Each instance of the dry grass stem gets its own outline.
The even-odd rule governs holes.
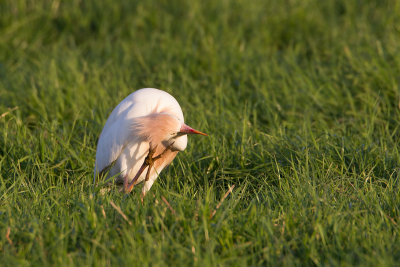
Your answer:
[[[6,112],[4,112],[4,113],[0,115],[0,118],[2,118],[9,114],[11,112],[19,108],[18,107],[18,106],[15,107],[10,109]]]
[[[232,191],[235,186],[236,185],[232,185],[225,194],[220,201],[213,212],[210,215],[210,219],[214,217],[213,216],[217,213],[216,212],[222,204],[223,202]]]
[[[9,236],[10,235],[11,229],[9,226],[7,229],[6,236],[5,236],[10,245],[14,244],[13,243]]]
[[[106,215],[103,205],[101,205],[102,213],[103,216],[106,220]]]
[[[175,216],[176,214],[176,212],[175,211],[169,203],[165,198],[164,196],[161,196],[161,198],[163,201],[171,211]]]
[[[110,201],[110,203],[115,210],[116,208],[116,210],[123,218],[123,219],[129,223],[129,225],[133,225],[132,224],[125,214],[122,211],[113,201]]]

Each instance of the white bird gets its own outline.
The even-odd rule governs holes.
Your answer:
[[[137,183],[144,181],[141,198],[145,196],[164,167],[170,164],[179,151],[185,150],[187,143],[187,134],[205,134],[190,127],[185,124],[183,114],[180,106],[174,97],[162,90],[150,88],[146,88],[135,91],[118,104],[109,117],[101,133],[97,146],[95,169],[95,177],[100,174],[104,174],[108,172],[107,177],[115,177],[115,181],[123,186],[125,193],[129,193]]]

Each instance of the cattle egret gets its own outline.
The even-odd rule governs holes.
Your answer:
[[[119,103],[108,118],[100,136],[97,147],[95,167],[95,175],[106,173],[108,178],[113,177],[118,184],[123,184],[124,193],[130,193],[135,185],[144,181],[141,196],[142,200],[157,178],[159,173],[174,159],[179,151],[183,151],[187,145],[187,134],[194,134],[207,135],[185,124],[183,114],[180,106],[175,98],[166,92],[158,89],[146,88],[135,91]]]

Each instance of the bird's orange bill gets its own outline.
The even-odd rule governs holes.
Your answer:
[[[199,134],[201,135],[208,136],[208,135],[204,133],[194,129],[189,126],[185,124],[183,124],[180,130],[181,133],[190,134]]]

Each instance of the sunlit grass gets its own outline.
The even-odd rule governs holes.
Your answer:
[[[400,196],[399,192],[400,84],[400,4],[396,1],[175,1],[35,1],[9,0],[0,3],[0,244],[1,264],[12,266],[21,265],[165,265],[169,266],[262,265],[356,265],[393,266],[400,262]],[[158,179],[142,205],[139,196],[139,185],[129,197],[114,190],[102,195],[92,182],[97,138],[111,110],[132,91],[144,87],[156,87],[170,92],[181,104],[188,124],[207,133],[210,137],[190,137],[188,147]],[[222,202],[214,217],[209,216],[232,184],[235,190]],[[121,216],[111,203],[115,203],[128,218]]]

